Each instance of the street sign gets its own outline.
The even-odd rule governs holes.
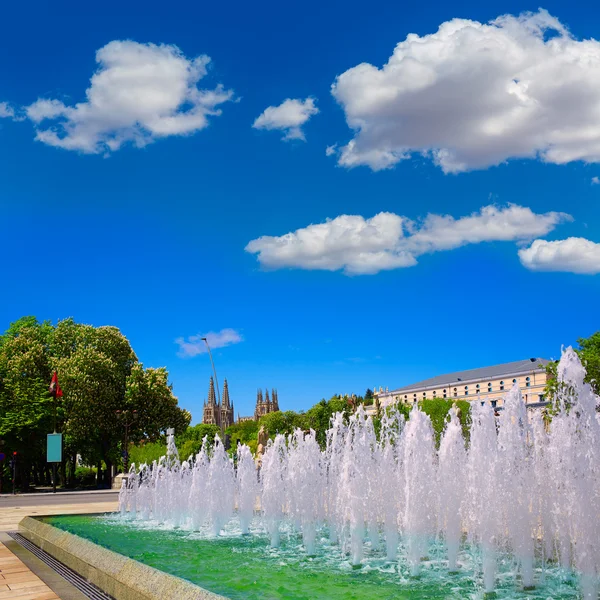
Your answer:
[[[62,461],[62,434],[59,433],[47,434],[47,463],[58,463]]]

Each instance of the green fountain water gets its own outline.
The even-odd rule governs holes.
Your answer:
[[[385,560],[385,550],[373,550],[367,543],[361,569],[353,568],[349,561],[341,557],[338,547],[330,545],[324,532],[320,532],[317,555],[309,558],[302,548],[301,536],[290,526],[284,528],[279,549],[269,548],[268,537],[257,527],[251,527],[251,535],[241,536],[235,518],[218,538],[210,537],[206,531],[198,533],[174,529],[157,529],[155,524],[132,523],[110,515],[105,517],[77,516],[48,517],[44,521],[109,549],[233,599],[257,600],[348,599],[431,599],[458,600],[483,598],[483,577],[480,568],[481,559],[476,550],[465,547],[459,556],[458,574],[448,575],[444,544],[432,540],[418,578],[410,578],[410,566],[403,560],[391,563]],[[552,565],[536,565],[536,580],[541,583],[535,590],[524,591],[515,579],[515,564],[510,554],[500,558],[497,576],[496,599],[558,600],[579,598],[577,577]]]

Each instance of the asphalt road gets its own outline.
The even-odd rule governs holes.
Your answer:
[[[17,495],[8,495],[2,494],[0,497],[0,509],[29,506],[49,506],[65,504],[80,504],[106,502],[112,502],[117,501],[119,492],[118,490],[101,490],[101,491],[57,493],[41,493]]]

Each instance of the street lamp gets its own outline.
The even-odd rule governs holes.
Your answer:
[[[214,362],[212,356],[211,350],[206,337],[205,337],[200,338],[204,341],[207,347],[208,352],[212,367],[215,379],[215,382],[217,390],[217,394],[219,405],[221,404],[220,395],[220,391],[217,376],[215,367]]]
[[[137,410],[130,411],[128,408],[124,410],[117,410],[116,414],[119,419],[123,419],[124,423],[125,431],[125,441],[123,455],[124,471],[125,475],[128,471],[128,446],[129,428],[133,425],[136,420],[138,416]]]

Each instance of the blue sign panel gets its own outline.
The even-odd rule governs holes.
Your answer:
[[[47,462],[51,463],[54,462],[62,462],[62,434],[59,433],[47,434]]]

